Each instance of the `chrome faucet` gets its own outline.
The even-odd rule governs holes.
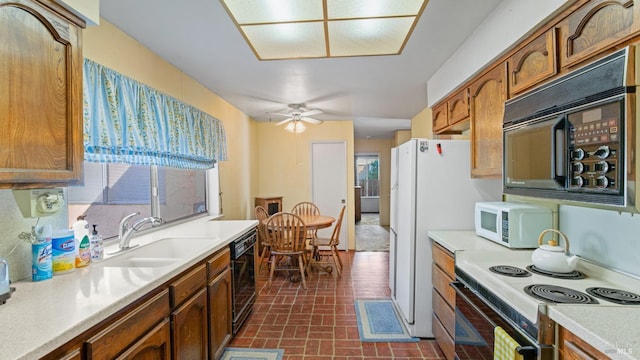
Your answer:
[[[120,221],[119,230],[119,251],[127,250],[138,245],[130,246],[130,241],[133,233],[140,230],[142,226],[148,223],[153,227],[159,225],[164,221],[160,218],[156,217],[147,217],[140,220],[136,222],[133,226],[129,227],[128,224],[130,219],[140,214],[139,212],[135,212],[126,216]]]

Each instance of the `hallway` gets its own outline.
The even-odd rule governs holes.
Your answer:
[[[258,278],[259,294],[251,316],[229,346],[271,349],[284,349],[284,360],[304,360],[415,359],[443,359],[443,355],[433,340],[422,340],[418,342],[396,343],[360,343],[354,304],[355,299],[388,298],[388,252],[351,252],[341,252],[341,258],[345,267],[341,278],[337,278],[333,275],[313,270],[307,280],[308,290],[303,290],[299,283],[290,283],[284,275],[276,276],[271,291],[264,287],[268,274],[264,266]]]
[[[362,213],[360,221],[356,222],[355,231],[355,247],[356,251],[389,251],[389,226],[379,226],[379,213]]]

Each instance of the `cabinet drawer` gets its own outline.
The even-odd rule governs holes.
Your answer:
[[[449,306],[453,307],[455,304],[455,291],[449,284],[454,281],[446,274],[444,272],[440,267],[433,263],[432,268],[432,274],[433,286],[436,291],[441,295]]]
[[[163,319],[167,318],[170,312],[169,301],[169,290],[165,290],[154,297],[137,307],[93,337],[86,342],[87,354],[91,360],[113,359],[133,342],[145,334]]]
[[[603,359],[610,358],[590,345],[589,343],[572,333],[564,327],[559,326],[558,337],[558,341],[559,359],[562,360],[585,359]]]
[[[441,246],[436,243],[433,243],[432,250],[433,262],[439,266],[449,277],[453,279],[455,278],[454,263],[454,258],[452,254]]]
[[[433,310],[435,314],[441,322],[448,333],[452,336],[455,334],[455,315],[454,311],[436,291],[432,291],[433,303]]]
[[[188,298],[198,291],[206,286],[206,275],[205,264],[202,264],[170,285],[169,288],[171,296],[171,307],[175,308]]]
[[[224,271],[230,264],[230,252],[229,248],[225,248],[214,255],[214,257],[207,261],[207,280],[210,281]]]
[[[150,358],[158,360],[171,360],[170,324],[168,319],[166,319],[134,344],[124,353],[115,360],[138,359],[142,358],[146,359]]]
[[[442,324],[434,314],[433,319],[433,328],[434,336],[438,345],[442,351],[445,356],[447,360],[455,360],[455,346],[454,339],[447,333]]]

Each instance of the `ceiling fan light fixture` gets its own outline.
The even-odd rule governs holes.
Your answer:
[[[286,125],[284,129],[292,133],[297,134],[304,132],[306,130],[306,126],[300,121],[298,120],[294,120],[292,121],[291,121]]]

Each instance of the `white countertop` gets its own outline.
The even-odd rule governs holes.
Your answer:
[[[571,304],[555,304],[546,306],[548,316],[559,325],[564,327],[597,349],[613,359],[638,359],[640,354],[640,306],[622,306]],[[483,259],[490,255],[501,254],[509,258],[519,258],[521,254],[525,254],[526,250],[513,250],[499,245],[476,235],[474,231],[433,231],[428,233],[429,237],[450,251],[456,253],[461,251],[465,253],[456,255],[456,264],[461,257],[467,262],[472,262],[474,258]],[[493,286],[499,286],[495,284],[486,284]],[[507,292],[511,289],[503,289]],[[631,282],[636,283],[635,279]]]
[[[145,294],[227,245],[237,237],[257,224],[256,220],[228,221],[210,221],[212,217],[204,217],[151,232],[132,239],[131,244],[146,244],[162,239],[169,238],[202,239],[202,249],[197,256],[190,259],[182,259],[168,266],[151,268],[103,267],[98,263],[40,282],[23,281],[12,284],[16,289],[6,304],[0,306],[0,359],[34,359],[43,356],[77,336]],[[117,249],[117,244],[109,244],[105,249],[105,255]]]

